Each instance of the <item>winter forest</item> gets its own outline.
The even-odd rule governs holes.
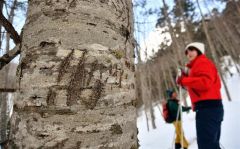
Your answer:
[[[240,121],[238,116],[240,103],[240,48],[240,0],[235,0],[81,0],[0,0],[0,118],[0,149],[33,148],[103,149],[111,148],[130,149],[174,149],[174,126],[164,122],[162,105],[168,96],[166,90],[174,88],[183,106],[191,106],[191,100],[187,90],[176,83],[179,68],[184,68],[188,60],[185,54],[185,47],[192,42],[201,42],[205,44],[205,54],[216,66],[221,82],[221,91],[224,109],[224,117],[220,142],[222,149],[240,149],[240,144],[238,138]],[[183,115],[183,129],[189,144],[189,149],[197,149],[195,126],[195,112],[191,111]]]

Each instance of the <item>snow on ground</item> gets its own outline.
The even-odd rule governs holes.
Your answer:
[[[240,149],[240,141],[238,137],[240,134],[240,119],[239,115],[240,111],[240,76],[236,74],[226,80],[228,80],[227,84],[232,98],[231,102],[228,101],[223,87],[222,88],[222,92],[224,108],[224,120],[222,124],[222,131],[220,143],[223,145],[222,149]],[[149,123],[149,131],[147,131],[147,125],[145,115],[142,111],[137,120],[137,126],[139,130],[138,138],[140,145],[140,149],[173,149],[172,147],[174,139],[174,126],[171,124],[167,124],[164,122],[158,107],[155,107],[154,110],[156,117],[156,123],[157,129],[152,129],[150,120]],[[183,127],[185,135],[190,144],[189,149],[197,149],[196,135],[195,124],[195,115],[194,111],[189,113],[184,113],[183,118]]]

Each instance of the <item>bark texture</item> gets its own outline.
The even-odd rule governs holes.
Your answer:
[[[22,39],[21,58],[18,70],[19,82],[19,90],[15,101],[14,110],[11,123],[11,148],[125,148],[137,148],[137,139],[134,74],[133,55],[132,4],[130,0],[35,0],[30,0],[27,19],[23,31]]]

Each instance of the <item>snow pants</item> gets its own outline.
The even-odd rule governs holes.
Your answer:
[[[182,133],[181,125],[181,121],[174,121],[173,123],[175,127],[176,138],[175,139],[175,144],[179,144],[177,143],[181,144],[181,146],[185,147],[183,148],[188,148],[188,144],[189,146],[188,142],[185,137],[183,131]],[[183,134],[183,145],[181,142],[182,136]]]
[[[197,137],[198,149],[221,149],[220,146],[219,139],[220,141],[221,129],[221,124],[223,120],[224,111],[223,109],[222,102],[215,104],[209,104],[214,106],[209,106],[206,101],[203,105],[202,103],[203,106],[197,107],[196,112],[196,125]],[[207,106],[204,106],[204,104],[207,104]]]

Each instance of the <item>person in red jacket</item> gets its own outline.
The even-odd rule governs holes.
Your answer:
[[[192,104],[192,108],[196,113],[196,126],[198,149],[221,149],[219,143],[221,132],[221,124],[223,120],[224,111],[223,108],[221,93],[220,94],[221,82],[216,67],[213,62],[206,57],[204,53],[205,51],[204,44],[199,42],[194,42],[187,45],[185,49],[185,54],[189,60],[187,66],[189,70],[188,73],[182,71],[182,75],[177,77],[177,84],[184,86],[187,90],[189,94]]]

